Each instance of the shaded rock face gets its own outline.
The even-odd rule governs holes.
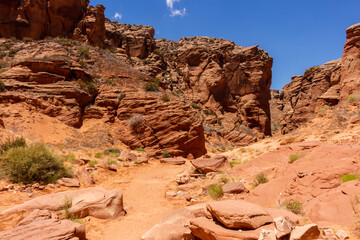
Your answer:
[[[354,25],[350,27],[346,30],[347,37],[342,58],[341,75],[341,79],[340,83],[341,89],[341,99],[346,99],[349,95],[358,93],[360,88],[360,23]]]
[[[32,0],[28,1],[20,0],[15,1],[2,1],[0,4],[0,37],[10,38],[11,37],[15,37],[21,39],[26,37],[34,39],[42,39],[48,36],[71,36],[78,21],[80,21],[86,11],[89,0],[73,0],[69,1],[51,0],[50,1],[44,0],[36,1]]]
[[[55,117],[73,127],[79,127],[82,125],[84,108],[93,101],[97,93],[96,88],[91,88],[94,84],[91,75],[69,61],[63,60],[57,60],[31,60],[25,61],[12,65],[10,69],[0,74],[0,78],[4,83],[7,91],[0,93],[0,103],[8,103],[25,102],[35,107],[38,111],[50,116]]]
[[[340,87],[339,87],[341,67],[341,60],[337,60],[325,64],[321,66],[318,66],[307,69],[304,75],[296,76],[292,76],[292,81],[283,88],[280,95],[280,100],[277,104],[277,108],[283,111],[283,119],[280,120],[281,130],[283,134],[287,133],[297,128],[311,119],[316,111],[318,111],[323,105],[336,105],[340,99]]]

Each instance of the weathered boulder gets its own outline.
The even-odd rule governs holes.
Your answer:
[[[286,217],[278,217],[274,219],[275,229],[275,234],[277,238],[280,238],[289,234],[290,234],[293,228],[293,225],[290,220]]]
[[[268,223],[274,222],[273,221],[272,217],[261,207],[257,205],[243,201],[237,200],[225,200],[227,201],[214,202],[208,203],[207,207],[210,212],[216,219],[229,228],[233,228],[237,229],[241,228],[250,229],[256,229]]]
[[[205,174],[211,172],[216,172],[220,170],[230,166],[228,161],[226,157],[222,155],[217,155],[213,156],[207,155],[206,156],[192,160],[191,161],[192,165],[200,172]]]
[[[194,240],[194,236],[193,236],[188,228],[179,225],[173,224],[161,224],[163,225],[156,224],[155,226],[148,231],[142,235],[141,240]]]
[[[165,163],[173,165],[182,165],[186,163],[186,159],[184,158],[178,157],[176,158],[164,158],[160,159],[161,164],[162,163]]]
[[[68,220],[46,219],[48,220],[41,220],[29,223],[29,224],[18,226],[12,229],[6,231],[0,232],[0,239],[5,239],[20,240],[24,239],[35,240],[55,240],[72,239],[76,239],[85,240],[86,238],[84,225]]]
[[[238,194],[243,193],[248,193],[249,191],[244,185],[243,183],[239,182],[235,182],[231,183],[228,183],[223,185],[222,188],[224,193]]]
[[[317,225],[315,224],[310,224],[308,225],[307,225],[299,227],[295,227],[292,231],[290,236],[290,240],[304,240],[317,239],[320,235],[320,231]]]
[[[27,216],[18,223],[17,226],[20,226],[27,225],[33,222],[43,220],[53,219],[57,219],[57,216],[53,213],[48,210],[43,210],[35,209]]]
[[[94,184],[95,184],[95,180],[92,175],[86,167],[82,167],[76,171],[76,176],[80,182],[82,186],[90,186]]]
[[[80,187],[80,183],[79,180],[70,178],[62,178],[57,181],[57,182],[60,186],[73,187]]]
[[[85,189],[62,192],[41,196],[9,209],[2,211],[0,214],[7,214],[18,211],[29,211],[37,209],[43,210],[58,211],[64,208],[65,205],[70,206],[69,211],[70,214],[82,218],[86,216],[91,216],[102,219],[112,219],[122,215],[124,215],[123,200],[122,190],[117,189],[110,191],[100,188],[87,188]]]
[[[259,236],[259,235],[253,232],[242,232],[234,230],[230,230],[225,228],[206,218],[202,217],[198,218],[197,218],[190,221],[190,225],[189,227],[191,231],[194,236],[200,239],[225,240],[235,240],[239,239],[250,240],[257,240]]]

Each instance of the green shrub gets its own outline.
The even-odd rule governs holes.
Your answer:
[[[209,195],[214,199],[218,199],[222,197],[223,195],[223,190],[221,185],[219,184],[214,184],[210,186],[208,190]]]
[[[95,167],[98,163],[98,161],[94,160],[92,160],[88,162],[88,165],[91,167]]]
[[[144,62],[142,63],[146,65],[151,64],[151,60],[145,59],[142,61]]]
[[[77,83],[79,84],[80,88],[89,93],[89,94],[93,94],[97,93],[97,88],[94,82],[90,81],[78,80]]]
[[[295,214],[302,214],[303,212],[303,205],[299,202],[297,200],[289,199],[290,200],[286,200],[283,204],[285,207],[285,208],[289,210]]]
[[[25,147],[27,146],[26,141],[23,137],[18,137],[16,138],[10,139],[10,138],[3,142],[1,142],[0,147],[0,154],[2,154],[12,148]]]
[[[107,159],[106,165],[111,166],[111,165],[115,165],[118,163],[116,162],[118,161],[114,160],[109,159],[108,161]]]
[[[191,106],[192,108],[197,109],[201,109],[201,105],[200,107],[197,103],[193,102],[192,101]]]
[[[230,163],[231,168],[232,168],[237,165],[238,165],[242,164],[240,162],[232,161]]]
[[[71,153],[70,155],[70,159],[73,163],[74,162],[76,157],[74,153]]]
[[[268,181],[267,177],[266,176],[263,172],[259,172],[255,177],[255,178],[252,184],[255,188],[256,187],[261,184],[267,183]]]
[[[106,149],[103,153],[105,154],[103,155],[110,155],[110,152],[107,150]]]
[[[11,181],[16,182],[20,182],[26,184],[30,184],[34,182],[47,183],[51,183],[62,177],[71,177],[70,171],[64,166],[63,162],[48,149],[44,144],[40,143],[36,143],[31,145],[27,147],[26,146],[13,148],[10,149],[3,154],[1,160],[1,165],[7,177],[9,177]]]
[[[15,49],[10,49],[9,53],[8,54],[9,57],[14,57],[17,52]]]
[[[102,153],[97,153],[93,156],[96,158],[101,158],[102,157]]]
[[[170,158],[171,156],[165,149],[162,153],[163,158]]]
[[[116,53],[117,52],[117,48],[112,47],[107,50],[112,53]]]
[[[349,95],[347,99],[348,104],[349,103],[353,103],[358,101],[359,100],[358,97],[357,97],[353,95]]]
[[[128,124],[129,123],[132,129],[135,129],[143,124],[144,124],[145,121],[142,114],[136,114],[132,115],[128,120]]]
[[[89,49],[86,47],[82,48],[78,48],[77,50],[80,56],[80,58],[90,59],[90,56]]]
[[[0,82],[0,92],[4,92],[6,89],[5,90],[5,85],[1,79]]]
[[[143,148],[137,148],[133,150],[138,151],[145,152],[145,149]]]
[[[155,48],[153,52],[158,55],[162,55],[161,51],[159,50],[161,49],[156,48],[156,50]]]
[[[289,158],[289,163],[292,163],[299,159],[301,157],[298,155],[290,155]]]
[[[342,182],[346,182],[358,179],[358,176],[354,174],[346,174],[341,176],[341,180]]]
[[[158,84],[159,83],[153,82],[146,82],[144,85],[144,90],[147,92],[157,92],[159,91]]]
[[[170,101],[170,97],[165,93],[164,93],[161,98],[162,101],[165,102],[169,102]]]
[[[319,109],[319,112],[323,112],[329,109],[331,107],[327,105],[323,106],[323,107]]]
[[[3,44],[2,47],[6,50],[10,50],[11,49],[11,45],[9,44]]]
[[[87,67],[87,63],[84,61],[82,59],[79,63],[83,69]]]
[[[205,115],[209,115],[216,116],[216,113],[212,110],[205,109],[204,111],[203,109],[203,111]]]

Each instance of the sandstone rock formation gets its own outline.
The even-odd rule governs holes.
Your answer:
[[[58,211],[64,208],[64,204],[69,206],[69,214],[82,218],[88,216],[92,216],[103,219],[112,219],[125,214],[123,207],[123,196],[121,190],[117,189],[110,191],[100,188],[87,188],[78,190],[57,193],[45,195],[28,201],[24,203],[1,212],[0,215],[4,215],[18,211],[29,211],[37,209],[43,210]]]
[[[209,156],[211,155],[207,155],[200,158],[192,160],[191,162],[194,167],[200,172],[205,174],[211,172],[215,172],[220,171],[220,170],[230,166],[228,161],[226,157],[221,155]]]

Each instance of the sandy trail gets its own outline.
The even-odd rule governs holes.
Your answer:
[[[90,222],[86,222],[87,237],[91,240],[99,239],[104,240],[139,240],[143,234],[154,225],[159,222],[163,214],[168,211],[186,205],[185,199],[177,200],[169,200],[164,197],[165,193],[174,182],[175,176],[188,168],[188,165],[177,166],[161,164],[157,161],[152,161],[150,164],[122,170],[117,173],[101,172],[95,177],[99,186],[109,189],[119,188],[123,190],[124,196],[124,206],[128,207],[126,216],[113,220],[101,220],[90,217]]]

